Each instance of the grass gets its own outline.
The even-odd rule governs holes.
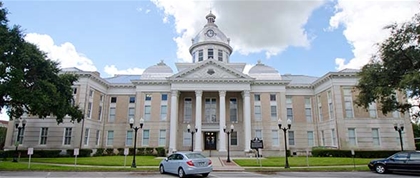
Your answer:
[[[15,163],[10,160],[7,160],[0,162],[0,171],[81,171],[148,171],[157,172],[159,163],[162,159],[151,156],[136,156],[136,164],[139,168],[131,169],[132,157],[127,157],[125,162],[126,166],[124,168],[124,156],[104,156],[100,157],[87,157],[77,158],[77,165],[75,166],[75,157],[55,158],[32,158],[30,168],[28,168],[28,158],[21,158],[18,163]],[[356,167],[353,167],[353,158],[317,157],[309,157],[309,167],[307,167],[307,162],[306,157],[290,157],[289,160],[290,169],[284,169],[285,159],[284,157],[268,157],[261,160],[262,168],[256,159],[233,159],[239,165],[246,168],[247,171],[262,172],[268,172],[293,171],[368,171],[367,163],[373,159],[356,158],[354,159]],[[331,167],[321,167],[323,166],[333,166]],[[150,166],[146,167],[141,168],[141,166]]]
[[[309,166],[336,166],[353,165],[353,158],[349,158],[327,157],[329,158],[321,157],[308,157]],[[284,167],[285,163],[285,157],[268,157],[263,159],[260,159],[262,167]],[[290,157],[288,159],[290,167],[306,167],[308,163],[306,157]],[[257,159],[233,159],[237,164],[243,167],[258,167],[261,165],[257,161]],[[369,158],[355,158],[354,161],[356,165],[366,165],[373,159]]]

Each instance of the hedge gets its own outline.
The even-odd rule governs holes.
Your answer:
[[[313,149],[312,152],[312,156],[317,157],[352,157],[351,150],[343,150],[323,149]],[[392,150],[383,150],[375,151],[359,150],[355,150],[355,154],[354,156],[358,158],[383,158],[388,157],[395,153],[399,152],[400,151]]]

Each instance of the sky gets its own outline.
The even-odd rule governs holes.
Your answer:
[[[148,67],[157,64],[162,60],[176,72],[175,62],[192,62],[188,49],[191,45],[191,40],[206,24],[205,16],[211,12],[216,15],[216,23],[229,39],[234,51],[230,58],[230,62],[248,63],[245,72],[259,61],[276,69],[282,74],[306,75],[320,77],[328,73],[348,68],[360,68],[369,62],[371,56],[377,52],[377,45],[389,36],[389,31],[383,28],[388,24],[408,22],[420,9],[420,1],[412,0],[255,0],[194,0],[162,0],[140,1],[128,0],[124,1],[98,0],[83,1],[79,0],[68,1],[48,0],[39,1],[3,0],[3,7],[8,9],[9,25],[19,25],[26,35],[25,40],[35,44],[53,60],[59,61],[62,68],[73,67],[88,71],[98,71],[105,78],[120,74],[140,74]],[[9,120],[5,114],[1,114],[0,119]]]

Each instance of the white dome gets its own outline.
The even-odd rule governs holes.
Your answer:
[[[281,76],[277,70],[272,67],[264,65],[259,60],[258,64],[257,64],[250,69],[248,74],[249,76],[257,79],[258,80],[280,80],[282,79]]]
[[[162,61],[156,65],[151,66],[146,69],[141,76],[141,79],[164,79],[173,75],[173,70]]]
[[[211,13],[206,16],[207,22],[207,23],[201,31],[197,34],[195,38],[193,38],[193,45],[202,42],[218,42],[226,44],[229,44],[229,38],[226,37],[226,36],[218,27],[214,22],[215,22],[216,16]]]

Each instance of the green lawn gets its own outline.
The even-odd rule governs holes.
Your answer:
[[[327,157],[329,158],[323,157],[309,157],[309,166],[336,166],[349,165],[353,165],[353,158],[345,158]],[[285,165],[285,157],[266,157],[268,158],[260,159],[262,168],[263,167],[284,167]],[[289,157],[289,159],[288,159],[290,167],[302,167],[307,166],[307,158],[305,157]],[[239,165],[243,167],[258,167],[261,165],[257,163],[257,159],[234,159],[235,162]],[[366,165],[370,162],[371,158],[355,158],[354,160],[356,165]]]
[[[108,166],[124,166],[124,156],[102,156],[100,157],[83,157],[77,158],[77,164],[80,165],[85,165]],[[32,158],[31,161],[33,163],[43,163],[64,164],[75,164],[75,158],[73,157],[65,157],[63,158]],[[136,156],[136,165],[139,166],[155,166],[157,167],[162,159],[157,159],[156,157],[152,156]],[[127,156],[126,161],[126,165],[129,166],[131,165],[133,158],[132,156]],[[21,157],[20,162],[28,162],[29,158],[22,158]]]

